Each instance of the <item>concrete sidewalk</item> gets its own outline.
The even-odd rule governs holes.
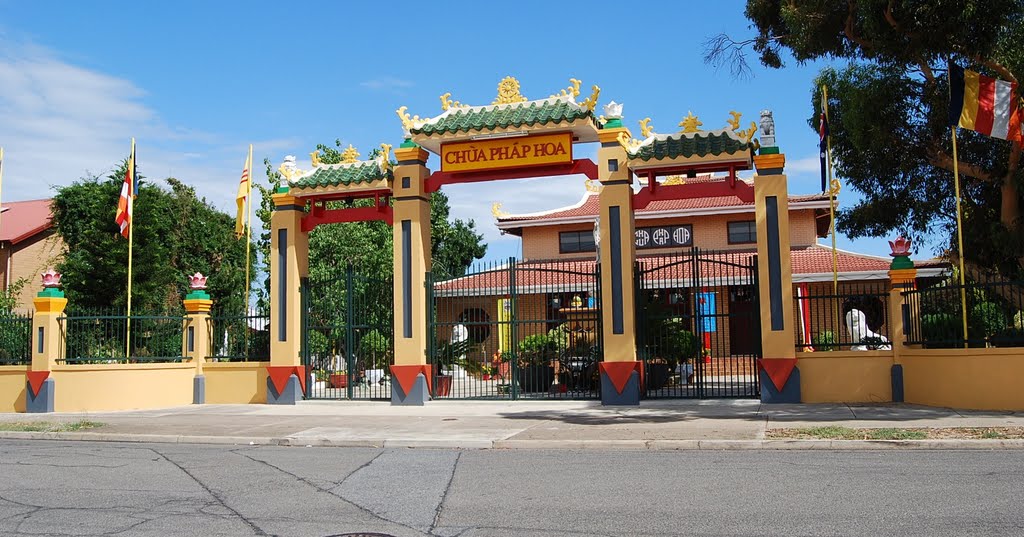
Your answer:
[[[765,439],[765,431],[773,428],[833,425],[856,428],[887,427],[1024,427],[1024,413],[962,411],[904,405],[764,405],[752,400],[645,401],[638,407],[604,407],[593,401],[433,401],[422,407],[395,407],[386,402],[339,401],[335,402],[309,401],[293,406],[247,405],[196,405],[153,410],[98,413],[0,414],[0,422],[94,420],[105,425],[82,432],[42,433],[0,431],[0,438],[237,444],[264,444],[302,446],[367,446],[388,447],[584,449],[753,449],[888,448],[1023,449],[1024,440],[953,440],[853,441]]]

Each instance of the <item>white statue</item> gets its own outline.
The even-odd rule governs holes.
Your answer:
[[[760,117],[759,142],[762,147],[773,147],[776,145],[775,138],[775,127],[772,110],[761,110]]]
[[[866,316],[861,310],[855,309],[851,309],[846,315],[846,325],[852,341],[860,344],[851,346],[851,350],[858,351],[875,350],[891,350],[891,346],[885,336],[874,332],[868,327]],[[863,344],[865,339],[871,339],[884,344]]]

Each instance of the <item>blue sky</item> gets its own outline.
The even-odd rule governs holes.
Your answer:
[[[786,154],[791,194],[818,191],[817,133],[808,126],[812,78],[824,64],[795,65],[775,71],[760,67],[752,57],[753,77],[739,80],[702,62],[704,40],[720,31],[742,37],[750,34],[741,1],[645,3],[634,9],[623,1],[565,4],[525,1],[510,3],[468,2],[357,2],[20,2],[0,0],[0,143],[5,149],[3,200],[40,198],[88,173],[103,174],[127,154],[131,136],[137,137],[140,172],[151,178],[178,177],[219,208],[233,213],[235,191],[248,144],[254,144],[255,159],[280,163],[285,155],[295,154],[304,170],[315,145],[340,139],[365,153],[382,142],[399,145],[402,130],[394,110],[405,104],[412,115],[431,116],[441,113],[439,95],[451,91],[452,98],[472,105],[492,102],[498,81],[508,74],[519,78],[526,98],[543,98],[567,86],[570,77],[601,86],[600,106],[612,100],[624,103],[625,124],[639,137],[638,120],[649,116],[657,132],[672,132],[689,110],[700,117],[706,129],[724,126],[730,110],[742,112],[745,126],[764,109],[774,110],[778,144]],[[456,217],[475,220],[489,243],[488,259],[518,254],[518,238],[499,236],[491,216],[491,203],[498,200],[508,212],[531,212],[575,203],[583,193],[583,178],[551,178],[446,187]],[[839,248],[887,256],[886,238],[850,241],[840,236]],[[856,194],[845,188],[840,204],[854,203]],[[597,149],[582,147],[578,154],[595,153]]]

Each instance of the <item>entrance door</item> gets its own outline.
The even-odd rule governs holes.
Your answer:
[[[729,287],[729,329],[730,353],[734,355],[744,355],[755,354],[760,344],[757,338],[759,327],[754,325],[755,315],[755,287],[751,285],[740,285]]]

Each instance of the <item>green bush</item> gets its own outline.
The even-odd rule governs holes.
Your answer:
[[[815,334],[812,339],[812,343],[816,351],[831,351],[835,350],[837,342],[834,332],[827,330],[822,330]]]
[[[975,305],[971,310],[969,319],[971,331],[977,333],[977,337],[983,337],[987,338],[1001,331],[1007,327],[1007,320],[1001,308],[995,303],[986,301]]]
[[[528,336],[518,343],[519,361],[525,365],[539,365],[558,357],[559,348],[557,340],[545,334],[537,334]]]
[[[962,338],[960,322],[957,316],[947,313],[934,313],[921,316],[921,335],[926,345],[931,348],[946,348],[958,346],[958,341]]]

